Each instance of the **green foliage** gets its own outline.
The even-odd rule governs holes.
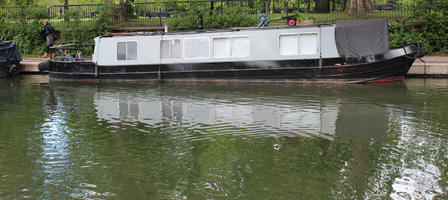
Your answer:
[[[47,17],[46,8],[41,6],[31,5],[29,6],[16,6],[0,7],[0,17],[5,20],[9,22],[22,23],[29,23],[27,22],[38,20],[38,21]]]
[[[419,25],[412,28],[407,28],[403,31],[407,31],[411,30],[410,34],[414,37],[422,38],[428,43],[424,44],[427,52],[439,52],[444,54],[448,53],[448,16],[448,0],[435,0],[431,1],[423,0],[416,0],[412,6],[410,18],[403,22],[421,22]]]
[[[246,7],[236,8],[227,8],[221,13],[220,7],[216,7],[215,9],[210,12],[202,13],[203,17],[203,21],[204,29],[220,29],[232,27],[239,27],[256,26],[256,18],[253,17],[257,15],[248,15],[248,13],[255,13],[255,10]],[[176,13],[176,17],[171,18],[167,21],[170,26],[170,30],[192,30],[197,29],[198,25],[199,16],[199,12],[193,8],[181,13],[180,12]]]
[[[31,23],[26,24],[6,23],[0,23],[0,34],[4,40],[10,40],[16,42],[19,48],[21,54],[39,54],[43,53],[45,46],[45,42],[41,33],[43,29],[42,23],[36,21]]]
[[[239,8],[225,9],[222,15],[221,15],[219,10],[215,10],[215,15],[208,16],[205,20],[205,28],[209,29],[210,28],[223,28],[238,27],[242,27],[255,26],[256,24],[256,19],[252,18],[251,19],[251,15],[247,15],[247,13],[252,13],[256,12],[252,9],[245,7],[241,7],[243,8]]]
[[[431,1],[423,0],[395,0],[396,3],[412,4],[411,15],[407,20],[391,23],[389,30],[389,38],[390,46],[401,46],[405,42],[419,42],[428,53],[436,52],[448,54],[448,19],[448,0],[435,0]],[[162,19],[169,24],[171,30],[193,30],[198,28],[198,15],[202,13],[204,29],[220,29],[232,27],[256,26],[257,11],[265,11],[266,0],[253,0],[254,4],[250,6],[236,3],[235,7],[226,7],[223,11],[220,3],[215,3],[211,11],[209,4],[195,3],[184,4],[172,3],[165,5],[165,10],[173,16]],[[0,12],[0,35],[3,39],[16,41],[22,53],[36,55],[42,53],[44,49],[44,39],[41,34],[43,27],[41,23],[42,19],[49,17],[46,8],[42,2],[49,2],[42,0],[35,1],[31,0],[0,0],[0,1],[12,6],[17,5],[31,5]],[[114,18],[114,8],[106,6],[106,12],[99,12],[100,16],[91,18],[87,17],[90,13],[82,10],[69,10],[60,18],[56,17],[50,21],[54,27],[62,32],[62,38],[58,41],[77,41],[81,43],[93,43],[93,38],[107,32],[107,25],[111,25]],[[297,7],[296,1],[283,0],[281,1],[270,1],[271,6],[275,5],[276,9],[285,9],[285,2],[288,1],[289,9]],[[315,16],[311,13],[300,13],[298,20],[302,19],[315,18],[315,21],[322,22],[321,15]],[[70,3],[97,3],[100,1],[90,0],[70,1]],[[129,16],[139,23],[139,18],[133,15],[133,10]],[[308,6],[308,0],[301,3],[300,7]],[[151,24],[158,24],[158,20],[151,19]],[[270,18],[276,18],[275,14],[270,14]],[[337,5],[343,0],[336,0]],[[53,1],[59,4],[64,1]],[[38,2],[38,5],[29,3]],[[159,4],[163,1],[157,0]],[[150,12],[144,10],[142,12]]]
[[[24,55],[30,55],[34,56],[43,54],[45,47],[45,39],[43,35],[43,28],[42,19],[47,18],[46,9],[42,7],[34,5],[35,6],[24,7],[23,11],[20,9],[12,10],[15,12],[10,12],[8,16],[0,17],[0,35],[2,40],[10,40],[16,42],[19,48],[20,53]],[[56,20],[50,21],[57,31],[61,31],[62,38],[55,42],[69,41],[75,41],[78,43],[89,44],[93,44],[93,38],[103,34],[107,31],[106,26],[107,20],[105,20],[108,15],[105,14],[95,18],[89,24],[81,24],[83,14],[74,10],[64,15],[64,19],[58,19],[59,21],[68,20],[64,22],[65,26],[55,26],[55,24],[61,23]],[[90,48],[86,48],[85,54],[90,54],[93,50]],[[20,16],[20,13],[26,13],[26,15]]]
[[[44,40],[42,33],[43,27],[42,23],[42,19],[46,17],[45,8],[38,6],[30,6],[26,7],[22,7],[19,9],[10,9],[7,15],[0,17],[0,35],[3,40],[10,40],[16,42],[18,46],[21,53],[27,55],[32,54],[34,55],[43,53],[45,47]]]
[[[168,21],[170,31],[171,30],[193,30],[197,28],[198,26],[198,17],[196,13],[194,13],[190,12],[192,13],[191,15],[179,16],[172,18],[171,17]]]
[[[69,10],[64,12],[63,17],[66,21],[70,20],[79,21],[83,14],[81,11],[77,10]]]
[[[93,25],[78,27],[72,27],[71,29],[67,29],[61,30],[61,32],[62,36],[61,41],[69,42],[73,42],[87,44],[92,44],[94,43],[93,39],[98,36],[102,35],[107,32],[107,29],[105,25],[99,24],[97,25],[93,24]]]
[[[35,3],[42,5],[48,5],[46,6],[53,5],[63,5],[65,1],[66,0],[34,0]],[[103,4],[104,2],[104,0],[68,0],[69,4]]]
[[[107,22],[103,19],[103,15],[98,18],[96,18],[94,23],[86,24],[82,26],[75,24],[80,24],[79,19],[74,20],[75,23],[71,23],[70,28],[65,29],[61,30],[62,39],[61,37],[60,42],[66,42],[80,44],[94,44],[93,38],[103,35],[108,31],[106,24]],[[84,55],[90,55],[93,49],[88,47],[83,50]]]
[[[391,46],[398,46],[402,45],[404,41],[409,42],[419,42],[424,47],[426,52],[431,53],[438,52],[442,54],[448,54],[448,18],[446,17],[448,14],[448,0],[435,0],[431,1],[423,0],[415,0],[411,7],[411,16],[407,19],[398,23],[392,23],[389,29],[389,40]]]
[[[0,3],[5,3],[6,5],[23,6],[24,6],[32,4],[35,1],[33,0],[0,0]]]
[[[392,47],[401,47],[406,41],[406,43],[417,42],[424,47],[425,51],[428,52],[433,52],[434,48],[430,45],[430,43],[423,33],[417,30],[415,27],[402,22],[391,22],[390,26],[389,27],[389,45]]]

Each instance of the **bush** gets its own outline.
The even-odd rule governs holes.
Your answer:
[[[421,31],[420,31],[415,27],[411,25],[409,25],[403,22],[391,22],[390,26],[389,27],[389,46],[394,47],[399,47],[403,46],[404,43],[408,43],[417,42],[424,48],[426,52],[432,52],[435,50],[434,49],[430,44],[428,40]]]
[[[2,40],[10,40],[16,42],[18,46],[20,53],[23,55],[33,56],[42,55],[45,49],[45,39],[43,35],[43,26],[41,22],[35,21],[37,22],[28,23],[24,25],[13,23],[0,23],[0,35],[3,36]],[[94,43],[93,39],[98,36],[103,34],[107,31],[105,26],[100,25],[96,24],[92,24],[87,26],[73,26],[72,28],[60,30],[62,36],[57,42],[65,41],[69,42],[85,44],[92,44]],[[92,53],[92,48],[86,48],[84,54],[88,55]]]
[[[413,29],[406,27],[404,31],[410,31],[411,37],[422,38],[426,41],[425,48],[427,48],[427,52],[433,52],[448,53],[448,36],[447,38],[448,30],[448,0],[435,0],[431,1],[423,0],[415,0],[411,10],[411,16],[403,23],[410,22],[423,22],[418,26],[414,26]]]
[[[62,38],[59,40],[61,41],[79,44],[94,44],[94,38],[103,35],[107,32],[107,29],[105,25],[101,23],[97,23],[99,24],[92,24],[83,26],[73,27],[61,31]],[[86,47],[83,51],[83,55],[88,55],[92,54],[93,49],[88,47]]]
[[[179,30],[192,30],[197,29],[198,25],[198,15],[196,12],[192,11],[187,11],[183,12],[180,12],[176,13],[176,17],[168,18],[167,22],[169,25],[169,29],[174,31]]]
[[[34,8],[32,10],[26,11],[29,15],[27,17],[20,19],[8,17],[0,18],[0,33],[1,39],[13,41],[17,43],[20,53],[26,56],[38,56],[42,55],[45,49],[45,38],[43,34],[43,28],[42,21],[47,15],[41,11],[43,10]],[[104,34],[107,30],[105,24],[105,20],[101,17],[97,18],[94,22],[81,26],[79,13],[71,12],[70,21],[67,26],[62,29],[55,28],[56,30],[61,31],[61,37],[55,42],[68,41],[73,41],[77,43],[88,44],[94,44],[93,38]],[[86,48],[84,54],[92,54],[92,48]],[[14,21],[10,19],[17,19]]]
[[[0,34],[3,38],[3,40],[10,40],[16,42],[18,46],[20,53],[26,55],[37,55],[42,54],[45,48],[45,41],[41,33],[43,27],[41,23],[37,21],[25,24],[11,23],[0,23]]]
[[[222,29],[232,27],[239,27],[256,26],[256,19],[251,18],[248,13],[256,12],[249,8],[229,8],[224,10],[222,14],[221,13],[220,7],[216,7],[212,12],[201,13],[203,17],[203,23],[204,29]],[[200,12],[195,10],[187,10],[189,11],[175,13],[175,17],[167,19],[170,26],[170,30],[193,30],[198,28],[199,22],[199,16]]]
[[[3,16],[0,20],[0,35],[2,40],[8,40],[16,42],[19,48],[20,53],[26,55],[37,55],[42,54],[45,48],[45,41],[42,32],[43,29],[42,20],[46,15],[45,8],[38,6],[30,6],[26,7],[11,7],[7,15]]]
[[[234,8],[230,9],[225,9],[222,15],[221,15],[219,10],[216,10],[214,15],[208,17],[205,22],[206,28],[216,28],[218,29],[234,27],[243,27],[256,26],[257,24],[256,18],[251,18],[249,14],[247,13],[251,13],[254,12],[253,9],[243,7],[238,9]]]

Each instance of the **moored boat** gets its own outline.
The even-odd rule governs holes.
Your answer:
[[[18,50],[17,44],[11,41],[0,41],[0,78],[13,77],[19,74],[20,72],[20,62],[22,59]]]
[[[402,80],[412,65],[415,59],[423,56],[423,51],[418,44],[411,44],[398,48],[388,49],[387,20],[358,20],[356,21],[341,21],[334,24],[317,25],[294,27],[276,27],[197,31],[187,32],[118,34],[99,37],[95,38],[95,47],[91,60],[80,59],[58,60],[50,60],[49,71],[51,80],[134,80],[227,82],[236,81],[312,83],[358,83]]]

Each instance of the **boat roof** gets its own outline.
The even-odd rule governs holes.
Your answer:
[[[202,30],[184,31],[162,32],[135,32],[111,33],[107,35],[99,36],[102,37],[110,37],[131,36],[147,36],[168,35],[188,35],[192,34],[211,33],[232,32],[243,31],[266,30],[287,29],[298,29],[314,27],[330,26],[334,26],[334,24],[315,24],[313,25],[307,25],[291,27],[287,26],[280,26],[258,27],[239,27],[224,29],[212,29]]]

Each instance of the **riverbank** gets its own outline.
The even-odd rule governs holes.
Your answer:
[[[423,63],[422,61],[417,59],[409,71],[407,76],[410,77],[421,77],[442,78],[448,78],[448,56],[427,56],[423,57]]]
[[[408,77],[416,77],[439,78],[448,78],[448,56],[425,56],[423,59],[424,63],[420,60],[416,60],[408,73]],[[23,61],[21,62],[22,68],[22,73],[29,74],[47,74],[47,71],[39,71],[38,64],[45,61],[45,58],[23,58]]]
[[[39,71],[38,67],[39,63],[43,62],[47,60],[46,58],[22,58],[24,59],[20,62],[22,69],[21,67],[21,71],[22,73],[31,74],[41,73],[46,74],[49,72],[47,71]]]

